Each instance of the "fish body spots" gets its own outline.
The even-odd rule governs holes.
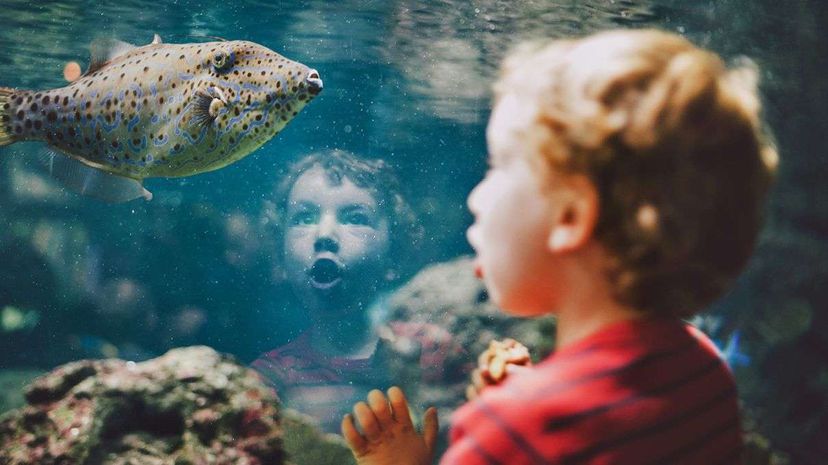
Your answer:
[[[19,133],[45,139],[62,148],[67,147],[74,155],[92,160],[113,172],[139,178],[153,176],[184,176],[219,168],[244,157],[274,136],[312,99],[304,80],[311,74],[306,66],[289,60],[257,44],[243,41],[194,44],[156,44],[135,49],[112,59],[108,64],[90,75],[80,77],[65,87],[32,94],[22,92],[13,100],[5,104],[13,106],[2,123]],[[207,101],[204,107],[199,96],[209,89],[215,102]],[[206,117],[199,117],[199,108],[210,109]]]

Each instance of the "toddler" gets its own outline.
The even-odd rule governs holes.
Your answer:
[[[441,464],[738,464],[743,446],[734,378],[709,339],[681,320],[700,311],[728,289],[747,262],[758,236],[764,201],[776,163],[776,153],[762,131],[755,69],[748,66],[728,70],[720,58],[675,34],[651,30],[607,31],[584,38],[523,47],[508,58],[495,88],[495,101],[487,131],[491,168],[467,200],[475,221],[466,234],[477,255],[477,267],[495,303],[512,315],[530,317],[552,313],[557,316],[556,352],[535,366],[521,368],[482,390],[453,415],[450,446]],[[342,420],[342,431],[360,464],[430,464],[437,427],[434,409],[426,411],[422,436],[413,429],[402,390],[391,387],[387,396],[375,389]]]
[[[390,167],[381,160],[363,159],[343,150],[330,150],[306,156],[293,166],[277,189],[275,222],[281,269],[293,295],[296,309],[308,327],[294,340],[259,357],[252,365],[274,385],[284,405],[309,415],[325,431],[336,431],[347,400],[365,396],[369,386],[380,384],[388,377],[377,350],[378,339],[377,326],[384,322],[383,297],[399,276],[401,264],[394,260],[404,257],[420,233],[413,214],[402,196],[398,182]]]

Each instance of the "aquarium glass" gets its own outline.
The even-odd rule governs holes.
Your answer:
[[[824,137],[828,130],[828,7],[818,0],[575,0],[531,1],[489,0],[121,1],[117,2],[0,0],[0,86],[38,91],[60,88],[90,64],[90,46],[119,40],[138,46],[148,45],[157,33],[165,45],[247,40],[305,65],[303,79],[314,69],[325,86],[287,125],[247,157],[219,169],[193,176],[148,178],[143,184],[153,197],[112,204],[68,189],[49,170],[63,170],[39,141],[0,146],[0,386],[0,411],[21,406],[23,383],[66,362],[89,358],[151,359],[179,346],[208,345],[271,377],[303,365],[309,352],[338,377],[333,360],[373,358],[336,383],[282,394],[282,401],[310,414],[328,429],[367,388],[399,384],[410,391],[415,412],[435,403],[447,415],[464,400],[463,388],[479,351],[491,340],[508,335],[523,340],[536,360],[550,351],[553,321],[518,321],[498,313],[472,272],[465,232],[472,220],[465,198],[487,170],[485,131],[499,62],[512,47],[525,40],[577,36],[612,28],[660,28],[678,33],[738,64],[748,57],[759,66],[765,115],[779,147],[781,163],[757,251],[733,289],[693,322],[710,335],[734,369],[746,413],[746,428],[766,439],[776,456],[795,464],[820,464],[828,453],[828,274],[828,205]],[[200,112],[206,119],[223,104],[219,94],[209,94]],[[323,326],[331,340],[307,336],[314,325]]]

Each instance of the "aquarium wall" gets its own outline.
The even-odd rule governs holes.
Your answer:
[[[50,172],[45,143],[34,141],[0,147],[0,410],[6,411],[22,405],[22,386],[38,375],[72,360],[118,358],[140,363],[180,346],[206,345],[266,374],[267,354],[302,339],[311,324],[354,320],[354,328],[375,323],[363,316],[395,322],[387,327],[393,375],[366,370],[364,384],[389,385],[394,379],[433,389],[412,388],[416,410],[436,403],[449,412],[464,399],[463,385],[478,353],[492,338],[521,337],[535,357],[550,352],[554,321],[526,322],[503,316],[472,276],[465,231],[472,221],[465,198],[487,170],[485,132],[498,65],[507,52],[524,40],[578,36],[610,28],[661,27],[720,53],[731,63],[744,62],[746,56],[759,65],[765,115],[782,159],[755,255],[732,290],[693,322],[708,333],[728,358],[740,388],[748,427],[767,440],[779,460],[802,465],[822,464],[828,451],[828,190],[823,135],[828,133],[828,6],[819,0],[307,1],[149,2],[132,0],[116,2],[0,0],[0,86],[41,91],[68,86],[74,61],[85,70],[90,62],[89,45],[103,38],[148,45],[157,33],[165,44],[250,40],[317,71],[325,87],[281,131],[250,155],[215,171],[184,177],[151,177],[143,185],[154,195],[122,203],[108,203],[67,189]],[[353,267],[365,267],[341,298],[341,306],[360,309],[360,313],[326,314],[321,303],[297,290],[291,271],[298,268],[309,271],[315,289],[335,287],[347,260],[297,265],[290,254],[302,247],[304,228],[323,224],[327,202],[367,202],[373,210],[333,215],[332,226],[355,237],[353,243],[317,244],[335,257],[348,247],[363,247]],[[342,168],[345,174],[326,177],[321,171],[297,171],[298,164],[310,154],[348,153],[360,160],[381,160],[365,168]],[[305,195],[317,202],[315,211],[297,210],[285,199]],[[423,347],[433,348],[433,358],[423,360]],[[361,182],[349,169],[371,174]],[[286,179],[307,184],[304,194]],[[333,193],[320,201],[316,196],[328,188]]]

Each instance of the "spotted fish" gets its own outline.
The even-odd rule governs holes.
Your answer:
[[[156,35],[151,44],[139,47],[116,41],[94,47],[92,61],[86,73],[65,87],[40,91],[0,88],[0,146],[20,141],[44,141],[54,152],[49,159],[50,172],[70,188],[109,201],[125,201],[140,197],[152,198],[142,184],[143,178],[188,176],[221,168],[246,156],[280,132],[291,119],[322,90],[323,84],[317,71],[252,42],[234,41],[181,44],[166,44]]]

